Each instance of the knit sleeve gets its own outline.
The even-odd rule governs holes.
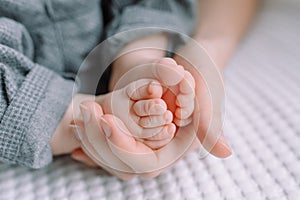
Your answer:
[[[108,37],[112,53],[118,52],[125,44],[142,37],[152,34],[163,32],[168,33],[173,42],[176,43],[175,47],[184,44],[194,29],[195,19],[195,2],[192,0],[163,0],[165,1],[157,0],[125,1],[113,0],[109,6],[111,11],[109,15],[111,19],[106,28],[106,39]],[[169,49],[174,51],[177,49]]]
[[[0,161],[10,163],[24,165],[33,168],[39,168],[45,166],[52,160],[52,156],[49,141],[65,111],[72,97],[73,81],[66,80],[54,72],[44,67],[33,62],[34,54],[34,47],[30,36],[24,27],[20,24],[13,20],[5,18],[0,18],[0,116]]]

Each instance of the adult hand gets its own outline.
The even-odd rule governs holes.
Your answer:
[[[97,164],[109,172],[124,180],[127,180],[139,175],[143,177],[154,177],[160,174],[162,171],[171,166],[180,158],[197,145],[197,140],[191,123],[189,126],[179,129],[175,137],[167,146],[155,151],[144,144],[134,139],[131,134],[121,120],[112,115],[104,115],[101,108],[96,102],[85,102],[81,104],[81,109],[83,117],[83,122],[76,122],[77,126],[75,131],[78,133],[81,143],[81,147],[87,156],[77,150],[73,152],[72,156],[75,158],[79,156],[81,161],[83,161],[87,164]]]

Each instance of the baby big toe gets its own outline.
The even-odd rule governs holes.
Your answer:
[[[162,58],[157,64],[155,68],[156,72],[155,70],[156,77],[160,80],[159,81],[165,84],[165,86],[173,86],[179,83],[184,77],[184,69],[182,66],[178,65],[177,64],[175,60],[171,58]]]

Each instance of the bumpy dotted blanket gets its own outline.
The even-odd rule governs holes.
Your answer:
[[[127,182],[123,182],[101,170],[94,170],[73,161],[67,157],[58,158],[49,167],[39,170],[31,170],[23,167],[0,164],[0,199],[161,199],[252,199],[300,199],[300,49],[300,14],[299,10],[300,4],[296,1],[270,0],[264,2],[261,10],[250,32],[229,65],[226,74],[226,85],[227,95],[225,132],[235,153],[230,158],[222,160],[209,156],[203,159],[199,159],[197,153],[191,153],[170,170],[153,179],[145,179],[137,178]]]

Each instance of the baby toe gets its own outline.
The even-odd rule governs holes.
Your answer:
[[[160,132],[156,134],[151,137],[147,138],[147,140],[156,141],[168,139],[172,139],[174,136],[176,131],[176,127],[174,123],[170,123],[172,124],[166,124],[161,131],[162,132]]]
[[[176,101],[176,105],[182,107],[186,107],[192,105],[190,104],[194,104],[195,94],[193,93],[189,94],[181,94],[177,95]]]
[[[163,89],[161,85],[158,81],[151,79],[140,79],[129,84],[126,89],[126,92],[129,98],[133,100],[140,100],[156,98],[161,98],[161,97],[163,93]]]
[[[162,96],[163,92],[163,88],[161,84],[155,80],[151,81],[148,85],[148,96],[145,97],[147,98],[160,98]]]
[[[185,107],[180,107],[176,109],[175,114],[176,118],[181,119],[186,119],[191,116],[194,110],[194,104],[190,104],[189,106]]]
[[[188,94],[195,93],[195,82],[194,78],[191,74],[190,72],[186,71],[184,73],[184,77],[180,83],[179,82],[179,86],[180,92],[184,94]]]
[[[144,141],[152,141],[153,143],[155,142],[166,141],[166,140],[170,141],[175,135],[176,129],[176,125],[173,123],[165,125],[161,131],[162,132],[160,132],[156,134],[151,137],[145,139]]]
[[[179,127],[183,127],[189,125],[192,121],[192,117],[190,117],[186,119],[182,119],[174,118],[173,122]]]
[[[167,110],[167,106],[165,102],[161,99],[151,99],[149,100],[140,100],[134,103],[133,105],[133,109],[138,116],[140,117],[154,115],[163,115]]]

